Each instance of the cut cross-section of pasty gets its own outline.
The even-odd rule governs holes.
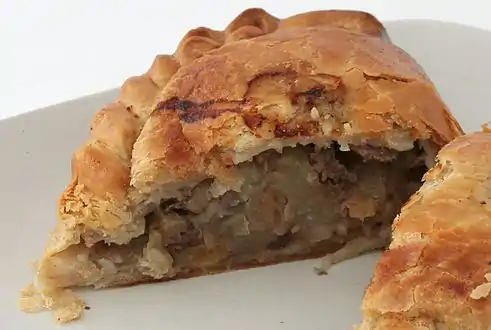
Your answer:
[[[89,140],[73,156],[71,182],[61,197],[59,209],[60,220],[37,267],[35,281],[23,292],[22,305],[25,310],[52,309],[60,323],[80,316],[83,304],[68,288],[84,286],[105,287],[182,278],[329,254],[337,261],[386,245],[391,221],[409,196],[419,188],[422,176],[438,150],[462,132],[420,66],[408,55],[390,42],[381,23],[367,13],[348,11],[328,11],[305,13],[281,21],[258,8],[241,13],[223,32],[200,28],[188,33],[173,56],[159,56],[146,74],[128,80],[122,87],[119,100],[99,111],[94,119]]]
[[[377,266],[363,303],[364,321],[359,330],[437,330],[441,329],[464,330],[482,330],[491,329],[491,132],[487,128],[482,132],[474,133],[456,139],[439,151],[437,164],[425,175],[425,183],[410,199],[394,222],[392,242]]]

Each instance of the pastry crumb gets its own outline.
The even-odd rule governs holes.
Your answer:
[[[21,291],[20,303],[20,309],[25,312],[34,313],[40,312],[46,310],[53,310],[53,315],[57,323],[64,324],[79,318],[81,316],[84,309],[90,309],[90,307],[86,306],[84,301],[79,298],[70,290],[55,290],[48,292],[39,292],[33,284],[29,284],[25,289]]]
[[[383,247],[386,245],[389,235],[389,230],[380,232],[378,236],[372,237],[359,237],[348,242],[340,249],[323,257],[318,265],[314,266],[314,270],[317,275],[326,275],[331,267],[338,262],[356,257],[367,251],[372,251]]]
[[[478,286],[471,292],[470,297],[471,298],[477,300],[485,298],[489,296],[491,292],[491,273],[486,273],[484,276],[487,282],[482,284]]]
[[[328,270],[332,267],[333,263],[332,259],[332,255],[325,255],[320,261],[318,265],[314,266],[314,272],[318,275],[326,275],[328,274]]]
[[[487,282],[489,283],[485,283],[478,286],[471,292],[470,297],[471,298],[477,300],[488,297],[491,292],[491,283]]]
[[[58,308],[53,311],[55,320],[58,322],[56,323],[64,324],[72,321],[79,318],[81,316],[82,312],[82,311],[85,307],[83,303],[82,304],[80,300],[74,300],[71,304]]]
[[[320,118],[320,114],[317,108],[316,107],[312,107],[311,111],[310,115],[311,113],[311,118],[315,120],[321,119]]]
[[[46,309],[44,300],[42,296],[38,293],[33,284],[29,284],[26,288],[21,291],[21,295],[19,303],[20,307],[22,311],[30,313],[36,313],[42,311]]]

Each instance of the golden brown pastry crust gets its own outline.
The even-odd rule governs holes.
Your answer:
[[[460,134],[461,130],[448,112],[420,66],[406,53],[385,40],[345,30],[321,26],[280,30],[268,35],[225,45],[196,60],[191,66],[179,70],[159,97],[160,102],[146,123],[134,146],[132,162],[132,186],[143,191],[153,185],[158,185],[201,175],[219,178],[230,174],[227,166],[249,159],[262,150],[269,149],[276,139],[291,139],[295,142],[306,140],[335,140],[358,144],[371,140],[394,149],[403,148],[393,135],[398,133],[411,143],[415,140],[430,140],[440,147]],[[328,97],[334,108],[339,104],[348,109],[342,113],[327,110],[317,116],[310,113],[301,113],[296,105],[301,95],[314,98]]]
[[[118,100],[99,111],[92,122],[90,138],[75,152],[72,161],[72,179],[59,201],[59,221],[40,263],[34,288],[42,293],[45,299],[52,299],[50,290],[60,284],[52,282],[46,269],[56,264],[56,256],[70,246],[82,243],[89,246],[101,240],[111,243],[124,244],[143,233],[145,222],[142,214],[135,214],[135,206],[145,201],[161,184],[178,185],[184,181],[213,177],[228,190],[238,183],[232,165],[248,160],[262,151],[302,143],[316,143],[327,146],[333,139],[344,145],[371,143],[399,150],[411,149],[415,140],[426,140],[438,149],[463,132],[450,114],[422,69],[411,57],[389,42],[382,24],[370,14],[353,11],[327,11],[306,13],[280,20],[260,9],[251,9],[241,13],[223,32],[201,27],[190,31],[183,39],[173,55],[158,55],[147,73],[129,79],[124,83]],[[300,105],[319,98],[327,99],[331,107],[300,113]],[[78,317],[75,312],[59,320]]]
[[[491,173],[489,165],[491,161],[491,132],[485,131],[458,138],[443,148],[438,155],[438,162],[425,176],[425,183],[418,192],[413,195],[394,222],[392,242],[376,268],[372,281],[366,292],[363,307],[365,320],[360,330],[409,329],[435,329],[472,330],[489,329],[491,325],[491,287],[487,278],[491,279]]]
[[[268,148],[268,141],[278,138],[306,139],[314,137],[351,140],[372,139],[398,144],[394,139],[432,139],[438,145],[443,145],[461,132],[421,68],[408,55],[385,39],[385,31],[379,21],[369,14],[355,11],[328,11],[305,13],[281,21],[260,9],[250,9],[240,14],[223,32],[200,27],[190,31],[182,40],[173,56],[161,55],[157,57],[148,72],[141,76],[128,79],[123,85],[118,101],[102,109],[94,118],[89,139],[73,156],[71,182],[60,198],[59,209],[60,223],[47,250],[46,257],[80,242],[80,235],[89,232],[98,239],[124,244],[130,239],[141,234],[142,224],[136,225],[132,218],[131,203],[145,198],[150,186],[201,174],[221,177],[226,171],[222,168],[234,161],[230,153],[258,153],[261,148]],[[290,97],[307,92],[315,94],[321,91],[331,92],[334,104],[341,97],[353,107],[351,113],[341,115],[340,122],[350,122],[352,127],[337,127],[328,133],[325,128],[332,124],[332,119],[304,117],[295,122],[287,120],[298,114],[277,109],[282,103],[291,102]],[[389,137],[395,125],[402,127],[404,137]],[[173,111],[169,109],[181,107],[188,111]],[[216,155],[217,149],[226,149],[222,155]],[[268,56],[258,55],[267,52]]]
[[[74,155],[72,161],[72,178],[70,184],[60,197],[59,206],[59,217],[62,222],[52,239],[59,242],[48,247],[47,256],[62,250],[68,245],[78,243],[77,235],[66,236],[64,232],[68,230],[91,231],[99,232],[108,241],[125,243],[128,239],[117,239],[124,232],[136,228],[130,228],[131,214],[129,201],[132,160],[134,165],[141,161],[132,157],[133,146],[144,124],[162,97],[190,79],[186,74],[190,74],[192,70],[202,70],[203,66],[192,66],[186,71],[177,69],[187,67],[202,56],[236,41],[269,34],[279,29],[289,29],[293,27],[318,26],[324,28],[339,27],[377,37],[384,37],[385,31],[380,22],[370,14],[354,11],[323,11],[306,13],[280,20],[261,9],[254,8],[245,11],[232,21],[224,31],[217,31],[202,27],[189,31],[181,41],[174,55],[159,55],[146,73],[140,76],[129,78],[122,86],[119,98],[116,102],[107,106],[95,115],[91,128],[91,134],[87,142]],[[188,141],[180,139],[180,123],[171,122],[175,125],[167,125],[166,141],[173,141],[172,148],[164,144],[157,147],[172,150],[181,149],[179,158],[188,168],[197,165],[197,160],[183,158],[182,149],[186,149]],[[153,176],[135,169],[134,176],[147,181]],[[424,75],[418,66],[410,61],[408,71],[415,70],[415,75]],[[230,89],[221,76],[222,92],[229,98],[227,91],[222,88]],[[166,85],[172,78],[176,80],[170,87]],[[180,71],[186,72],[174,78],[174,74]],[[256,122],[256,118],[251,116],[249,123]],[[245,71],[242,66],[234,69]],[[209,95],[203,94],[200,99],[204,99]],[[223,66],[221,70],[233,69]],[[234,46],[226,52],[233,52]],[[247,82],[236,80],[238,84]],[[151,122],[146,127],[153,127]],[[160,141],[165,137],[162,133]],[[157,116],[164,112],[157,112]]]

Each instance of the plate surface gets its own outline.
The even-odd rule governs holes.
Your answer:
[[[370,254],[335,266],[328,276],[316,276],[312,270],[313,260],[174,282],[95,292],[83,294],[91,307],[82,321],[67,325],[64,329],[116,329],[121,330],[144,329],[209,330],[232,329],[236,330],[267,329],[295,330],[302,329],[349,329],[360,320],[359,305],[379,254]],[[89,119],[98,108],[116,97],[117,91],[109,91],[26,114],[0,122],[1,188],[2,229],[0,233],[0,259],[4,263],[0,287],[0,320],[3,329],[28,329],[49,330],[58,328],[53,322],[49,313],[27,315],[17,310],[18,291],[33,278],[29,264],[38,257],[56,220],[56,200],[70,178],[70,160],[72,152],[87,136]],[[491,119],[491,90],[491,65],[486,65],[485,59],[491,58],[491,33],[454,24],[429,21],[397,21],[386,24],[393,41],[415,57],[436,84],[442,96],[467,131],[478,130],[481,124]]]

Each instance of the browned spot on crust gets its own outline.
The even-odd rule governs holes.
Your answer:
[[[171,110],[178,111],[180,120],[186,123],[193,123],[209,118],[216,118],[225,112],[231,112],[240,113],[245,103],[244,101],[214,100],[209,101],[202,103],[197,103],[187,100],[183,100],[176,98],[172,98],[161,102],[157,105],[156,110]]]
[[[275,137],[280,138],[286,138],[302,136],[311,136],[316,134],[318,130],[318,122],[308,122],[306,123],[302,123],[302,125],[298,124],[281,124],[279,123],[275,125],[275,129],[274,131]]]
[[[395,249],[389,250],[383,255],[375,272],[373,284],[371,285],[384,285],[388,281],[396,277],[408,269],[415,265],[421,255],[425,245],[423,244],[414,244],[412,245],[402,246]]]
[[[244,113],[242,116],[245,124],[252,130],[254,131],[255,130],[260,126],[265,118],[263,115],[256,113]]]
[[[320,87],[314,88],[304,92],[297,93],[293,99],[292,100],[292,104],[298,104],[300,99],[304,99],[306,104],[314,105],[313,104],[313,103],[324,95],[324,86]]]
[[[463,283],[459,281],[452,281],[447,284],[447,288],[456,295],[464,297],[468,295],[467,289],[464,283]]]
[[[172,110],[185,111],[192,107],[196,106],[196,104],[190,101],[185,100],[181,100],[177,98],[171,98],[171,99],[158,103],[156,110]]]

